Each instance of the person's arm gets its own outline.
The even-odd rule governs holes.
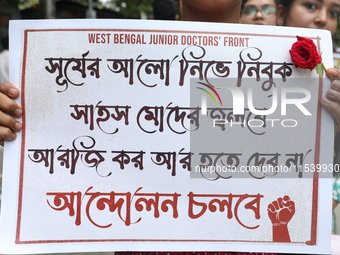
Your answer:
[[[333,197],[332,204],[332,210],[334,210],[339,203],[340,202],[336,201]]]
[[[22,125],[16,118],[21,117],[22,111],[19,105],[12,100],[19,96],[19,91],[12,83],[8,82],[3,82],[5,83],[0,84],[0,145],[3,145],[5,139],[10,141],[16,139],[16,132],[21,131]]]

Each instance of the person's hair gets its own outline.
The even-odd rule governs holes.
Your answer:
[[[279,0],[278,3],[278,5],[282,5],[284,9],[285,12],[288,13],[291,7],[291,6],[295,0]]]
[[[285,17],[286,17],[288,16],[287,15],[289,12],[292,5],[295,0],[279,0],[278,3],[279,6],[280,4],[283,8],[285,15]],[[283,24],[287,23],[286,22],[286,19],[287,18],[284,18]]]
[[[285,1],[287,0],[274,0],[274,4],[277,5],[279,4],[278,1],[281,2],[292,2],[295,0],[289,1],[291,0]],[[247,2],[249,0],[242,0],[241,7],[241,13],[242,13],[244,6]]]
[[[242,0],[241,7],[241,13],[242,13],[244,6],[248,0]]]
[[[153,5],[153,11],[154,19],[159,20],[175,20],[177,13],[178,15],[179,9],[179,5],[177,0],[154,0]]]

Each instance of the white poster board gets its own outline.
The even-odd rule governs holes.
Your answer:
[[[22,119],[23,129],[16,141],[5,143],[5,151],[1,218],[0,253],[31,253],[99,251],[222,251],[330,253],[331,219],[331,179],[323,176],[331,176],[333,148],[333,122],[329,113],[322,109],[318,102],[330,87],[330,80],[319,78],[315,71],[296,68],[291,61],[289,51],[297,35],[312,39],[323,58],[323,63],[328,67],[333,65],[330,34],[326,31],[293,28],[183,22],[116,20],[58,20],[28,21],[10,21],[10,75],[12,83],[17,84],[22,93],[18,101],[24,112]],[[243,119],[236,121],[239,115],[233,115],[233,98],[223,88],[225,79],[248,99],[252,82],[257,83],[252,110],[245,104]],[[282,111],[282,94],[291,99],[291,89],[297,85],[311,96],[298,92],[306,100],[301,107],[288,102],[286,116]],[[278,101],[275,112],[265,116],[254,116],[255,110],[269,108],[276,95]],[[217,170],[217,161],[233,167],[241,176]],[[202,170],[208,159],[214,161],[215,170]],[[274,173],[269,174],[262,169],[276,165]],[[215,110],[220,111],[219,123],[213,122]],[[256,173],[243,171],[255,166],[261,171]],[[325,171],[311,171],[316,166]],[[287,168],[291,176],[284,176]],[[308,110],[311,114],[305,114],[302,109]]]

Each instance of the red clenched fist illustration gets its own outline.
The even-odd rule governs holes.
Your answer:
[[[268,215],[273,225],[273,241],[276,242],[291,242],[290,238],[288,228],[287,226],[289,221],[290,221],[295,213],[295,205],[294,201],[291,200],[289,196],[285,195],[283,198],[279,198],[275,201],[268,205]]]

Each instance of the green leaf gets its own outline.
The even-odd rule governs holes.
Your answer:
[[[319,76],[320,77],[322,78],[324,73],[325,68],[324,67],[323,63],[319,63],[315,68],[316,72]]]

